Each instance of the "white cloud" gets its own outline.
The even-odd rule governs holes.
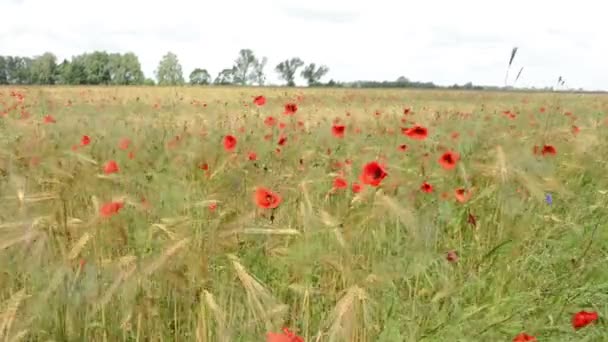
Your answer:
[[[471,82],[478,84],[502,84],[510,51],[513,46],[521,47],[511,75],[524,65],[521,85],[550,86],[562,75],[572,87],[592,89],[608,89],[608,68],[605,61],[608,51],[604,38],[608,33],[608,22],[603,17],[607,6],[596,0],[563,1],[559,0],[500,0],[433,0],[419,1],[377,0],[373,1],[345,0],[234,0],[212,1],[179,0],[167,1],[133,0],[53,0],[0,0],[0,12],[3,16],[0,32],[1,54],[20,55],[37,55],[49,50],[64,58],[95,49],[120,52],[133,51],[138,55],[147,76],[151,77],[160,58],[168,51],[174,51],[182,62],[186,76],[195,67],[206,67],[213,75],[230,66],[241,48],[250,48],[259,56],[266,56],[270,59],[266,71],[271,81],[278,82],[273,66],[287,57],[298,56],[304,60],[329,65],[330,71],[327,77],[345,81],[360,79],[392,80],[403,74],[410,79],[447,84]]]

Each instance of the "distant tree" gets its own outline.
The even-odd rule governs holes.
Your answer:
[[[233,83],[244,85],[248,84],[254,77],[255,67],[258,61],[251,49],[243,49],[239,51],[239,55],[235,61],[233,69]]]
[[[401,76],[397,78],[396,82],[400,84],[409,84],[410,82],[411,81],[407,78],[403,76]]]
[[[229,69],[223,69],[218,75],[214,81],[214,84],[219,85],[229,85],[234,83],[234,75],[235,71],[234,67]]]
[[[183,76],[182,67],[178,60],[177,56],[171,52],[168,52],[162,59],[159,64],[158,68],[156,70],[156,75],[159,85],[180,85],[184,84],[184,80]]]
[[[55,55],[49,52],[47,52],[40,56],[35,57],[32,61],[30,70],[31,80],[32,84],[49,85],[55,84],[55,81],[57,77],[57,60]]]
[[[263,57],[261,61],[257,59],[252,75],[252,82],[258,84],[259,86],[263,86],[265,84],[266,78],[264,73],[264,69],[267,63],[267,58]]]
[[[110,60],[109,54],[104,51],[93,51],[95,52],[85,54],[80,56],[84,71],[86,79],[85,84],[96,85],[107,85],[111,83]]]
[[[61,65],[61,77],[64,83],[62,84],[79,85],[83,85],[88,83],[86,72],[84,55],[72,57],[72,61],[67,63],[64,61]]]
[[[155,86],[156,84],[156,83],[153,79],[149,78],[147,78],[143,81],[143,85],[148,86]]]
[[[207,71],[206,69],[197,68],[191,72],[189,78],[190,82],[188,82],[192,85],[205,85],[209,84],[211,80],[211,76],[210,75]]]
[[[296,57],[289,60],[286,60],[280,63],[275,67],[275,72],[279,73],[279,77],[286,81],[287,81],[287,85],[292,87],[295,86],[294,77],[297,71],[297,69],[304,65],[304,61]]]
[[[144,75],[138,57],[133,53],[130,52],[123,55],[119,54],[110,54],[109,59],[110,83],[116,85],[134,85],[143,84],[144,80]]]
[[[309,86],[317,85],[322,77],[328,73],[329,69],[325,66],[320,66],[318,67],[313,63],[308,64],[301,73],[301,75],[307,82]]]
[[[0,85],[4,85],[8,84],[8,81],[6,73],[6,60],[4,56],[0,56]]]
[[[8,84],[13,84],[24,85],[31,84],[31,71],[32,59],[25,57],[13,57],[9,56],[5,58],[6,63],[5,70]]]

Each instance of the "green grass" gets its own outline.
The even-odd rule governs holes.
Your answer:
[[[608,333],[603,319],[608,315],[608,179],[606,175],[608,96],[586,95],[377,90],[323,90],[251,88],[0,88],[0,132],[0,337],[6,341],[264,341],[266,333],[288,327],[309,341],[510,341],[522,330],[544,341],[607,341]],[[385,161],[388,175],[379,186],[354,195],[349,185],[357,181],[363,164],[376,160]],[[256,186],[271,188],[284,198],[277,210],[258,210],[252,199]],[[571,325],[571,316],[582,309],[598,311],[601,321],[577,331]],[[429,128],[429,138],[419,142],[401,134],[401,129],[415,122]],[[455,170],[444,171],[436,160],[449,148],[462,155]],[[123,200],[126,206],[111,218],[100,218],[99,206],[112,200]],[[335,117],[347,125],[345,139],[334,138],[329,130]],[[236,153],[224,152],[221,139],[228,133],[238,138]],[[350,188],[331,194],[333,180],[342,171]],[[266,127],[262,121],[270,114],[288,125],[283,131]],[[533,155],[534,145],[555,145],[556,156]],[[463,186],[473,194],[465,204],[455,201],[453,191]],[[284,104],[294,100],[300,108],[293,118],[282,114]],[[104,162],[114,159],[121,172],[104,176]],[[259,109],[252,104],[252,96],[262,94],[268,103]],[[91,136],[91,145],[72,150],[84,134]],[[418,190],[425,179],[435,187],[430,195]],[[129,150],[118,149],[119,140],[126,137],[133,140]],[[289,138],[279,154],[275,150],[281,133]],[[458,263],[445,260],[449,250],[457,250]],[[13,89],[26,95],[22,103],[8,94]],[[57,120],[54,124],[42,123],[48,113]],[[249,162],[247,154],[256,151],[259,160]],[[507,110],[517,113],[513,120],[502,113]],[[553,205],[546,204],[545,194],[553,195]],[[412,107],[413,115],[402,114],[405,107]],[[28,119],[19,119],[22,111],[32,114]],[[476,218],[476,226],[468,222],[469,213]],[[209,171],[199,169],[201,162],[209,164]],[[571,131],[574,124],[582,129],[576,135]],[[407,144],[405,153],[396,147]]]

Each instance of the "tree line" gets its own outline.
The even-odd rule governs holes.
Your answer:
[[[176,54],[169,52],[162,57],[155,72],[156,80],[145,77],[137,55],[131,52],[123,54],[100,51],[78,55],[60,62],[54,54],[49,52],[34,57],[0,56],[0,85],[161,85],[183,85],[187,83],[193,85],[264,85],[266,81],[265,69],[268,61],[266,57],[258,58],[251,49],[242,49],[231,66],[220,71],[214,79],[205,68],[196,68],[190,74],[187,82],[184,77],[181,65]],[[298,70],[309,86],[322,85],[320,81],[329,71],[328,67],[310,62],[307,66],[298,56],[281,62],[274,69],[287,86],[295,86],[295,80]]]

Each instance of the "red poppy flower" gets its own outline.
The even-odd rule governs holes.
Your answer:
[[[419,125],[415,125],[414,127],[408,128],[402,128],[402,133],[407,136],[415,140],[423,140],[427,138],[428,134],[428,129],[424,127]]]
[[[360,176],[360,179],[363,184],[370,185],[375,187],[380,185],[381,181],[388,175],[380,164],[374,161],[366,164],[363,168],[362,173]]]
[[[458,261],[459,259],[459,257],[456,251],[455,250],[451,250],[449,251],[448,251],[446,256],[446,260],[452,263],[454,263]]]
[[[103,169],[105,174],[110,174],[119,172],[119,167],[116,161],[112,160],[110,160],[104,165],[104,169]]]
[[[335,137],[339,138],[343,138],[344,136],[345,131],[345,127],[344,125],[334,124],[332,127],[332,135]]]
[[[544,145],[540,153],[544,156],[551,155],[556,155],[557,152],[554,146],[550,145]]]
[[[546,108],[544,107],[540,107],[539,111],[542,113],[544,113],[546,110]]]
[[[407,146],[406,144],[402,144],[398,146],[398,149],[401,151],[405,151],[407,150]]]
[[[287,103],[284,108],[284,114],[289,115],[293,115],[297,112],[298,108],[297,104],[293,103]]]
[[[421,191],[427,193],[432,193],[433,191],[433,186],[430,184],[426,182],[423,182],[420,188]]]
[[[262,106],[265,105],[266,101],[266,99],[265,97],[260,95],[255,97],[253,102],[258,106]]]
[[[214,203],[209,204],[208,209],[212,212],[214,212],[217,208],[217,203],[214,202]]]
[[[44,123],[48,124],[55,123],[56,123],[56,121],[54,117],[50,115],[45,115],[43,119]]]
[[[280,122],[279,125],[279,129],[282,130],[286,128],[287,126],[287,124],[282,122]]]
[[[249,152],[248,154],[248,158],[250,161],[254,161],[257,160],[257,154],[254,152]]]
[[[410,113],[411,109],[409,108],[404,108],[403,113],[404,115],[408,115]]]
[[[358,193],[362,191],[363,187],[361,184],[355,182],[353,183],[352,184],[351,189],[353,193]]]
[[[448,151],[443,154],[439,159],[439,163],[444,169],[449,170],[450,170],[455,168],[456,164],[460,158],[460,155],[457,153],[452,151]]]
[[[86,146],[90,144],[91,140],[89,136],[87,135],[83,135],[81,139],[81,146]]]
[[[124,207],[124,203],[122,202],[110,202],[103,204],[100,209],[100,216],[105,218],[110,217],[117,213]]]
[[[348,183],[344,178],[340,177],[336,177],[334,180],[333,184],[333,188],[336,189],[345,189],[348,187]]]
[[[579,133],[580,132],[580,128],[578,126],[574,125],[572,125],[572,131],[574,135],[575,133],[575,135]]]
[[[127,138],[124,138],[120,140],[118,148],[122,150],[127,150],[129,147],[131,143],[131,140]]]
[[[301,337],[292,332],[288,329],[287,328],[283,328],[283,332],[281,333],[275,333],[271,332],[267,333],[266,338],[266,342],[304,342],[304,339]]]
[[[208,163],[202,163],[198,165],[199,169],[206,171],[210,170],[209,169]]]
[[[597,312],[593,312],[582,311],[575,313],[572,318],[572,324],[574,328],[575,329],[579,329],[584,327],[592,323],[593,323],[599,319],[599,316]]]
[[[467,202],[471,195],[470,191],[467,191],[463,188],[459,188],[455,190],[455,197],[458,202],[463,203]]]
[[[271,116],[269,116],[264,120],[264,124],[269,127],[272,127],[277,124],[275,123],[277,122],[275,118]]]
[[[237,144],[237,140],[234,136],[230,135],[226,135],[223,140],[224,149],[229,152],[233,151],[235,148]]]
[[[132,151],[131,150],[128,154],[128,158],[131,160],[135,158],[135,153]]]
[[[513,342],[528,342],[537,341],[537,339],[535,337],[522,332],[514,337]]]
[[[259,186],[256,190],[254,197],[254,201],[260,208],[267,209],[273,209],[278,207],[282,201],[281,196],[275,193],[268,189]]]
[[[287,137],[285,136],[280,136],[278,141],[278,145],[280,146],[284,146],[285,145],[287,141]]]

